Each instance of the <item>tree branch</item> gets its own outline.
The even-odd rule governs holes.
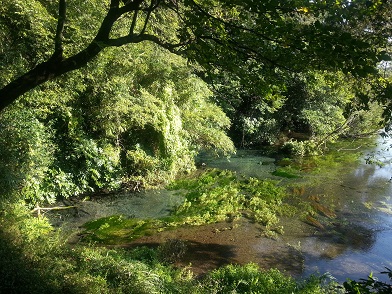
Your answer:
[[[152,11],[158,6],[154,5],[154,0],[151,0],[150,6],[149,7],[147,11],[147,13],[142,30],[141,30],[140,34],[144,34],[144,33],[146,30]],[[159,3],[159,1],[156,2]]]
[[[120,0],[111,0],[110,7],[111,8],[118,8],[119,6],[119,4]]]
[[[145,0],[132,0],[134,1],[129,1],[125,2],[125,5],[119,8],[119,10],[122,15],[126,13],[127,12],[134,11],[139,9],[141,5]]]
[[[41,207],[37,205],[32,211],[31,209],[31,213],[35,213],[36,212],[38,216],[40,216],[42,211],[47,212],[47,211],[58,210],[64,210],[74,208],[78,208],[75,206],[66,206],[48,207]]]
[[[132,23],[129,31],[129,35],[131,35],[135,32],[134,31],[136,24],[138,16],[138,10],[135,10],[133,16]]]
[[[64,27],[66,16],[66,0],[60,0],[59,3],[59,13],[56,31],[55,39],[55,47],[54,52],[51,58],[51,59],[60,60],[63,58],[63,35]]]
[[[162,47],[168,50],[173,53],[177,54],[180,53],[174,49],[179,48],[185,45],[184,43],[173,44],[164,42],[157,37],[157,36],[149,34],[132,34],[134,35],[129,35],[121,37],[114,39],[110,39],[106,41],[105,42],[105,46],[112,47],[119,47],[127,44],[134,43],[139,43],[143,41],[149,41],[153,42]]]
[[[221,18],[214,16],[204,9],[201,5],[197,3],[193,0],[191,0],[192,4],[203,14],[209,18],[214,20],[217,22],[221,23],[226,27],[231,27],[231,28],[239,30],[261,38],[267,41],[276,43],[282,45],[286,46],[285,42],[279,39],[273,38],[259,32],[254,29],[240,25],[234,24],[230,22],[226,21]],[[297,50],[302,52],[303,50],[293,44],[289,44],[290,48]]]
[[[110,34],[115,23],[119,18],[129,12],[139,10],[140,6],[146,0],[137,0],[129,1],[120,7],[120,0],[111,0],[109,9],[94,39],[87,47],[76,54],[66,59],[63,59],[63,45],[62,41],[66,12],[66,0],[59,0],[59,17],[57,25],[55,40],[55,49],[52,57],[46,61],[39,64],[34,68],[11,82],[0,90],[0,111],[5,108],[22,95],[49,80],[51,80],[68,72],[81,68],[98,55],[105,47],[112,46],[119,46],[131,43],[137,43],[145,40],[149,40],[161,45],[165,48],[173,50],[173,45],[161,43],[157,37],[142,34],[138,36],[131,33],[127,36],[112,40],[110,40]],[[157,8],[157,6],[150,6],[151,10]]]

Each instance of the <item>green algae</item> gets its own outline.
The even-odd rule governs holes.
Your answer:
[[[287,196],[285,188],[278,186],[279,182],[271,180],[264,180],[248,177],[239,176],[234,172],[226,170],[208,169],[201,173],[178,180],[169,185],[168,189],[176,191],[184,197],[184,202],[173,209],[169,216],[155,219],[126,218],[120,215],[101,218],[84,224],[83,240],[106,244],[124,244],[146,235],[180,226],[189,225],[193,226],[234,220],[244,216],[264,226],[264,235],[272,236],[274,232],[282,232],[282,228],[278,226],[280,214],[287,210],[287,205],[282,205],[282,199]]]
[[[114,216],[106,217],[91,221],[83,225],[84,231],[82,235],[84,241],[102,243],[109,245],[128,243],[145,235],[148,235],[157,232],[162,226],[161,220],[150,219],[125,218],[119,214]]]

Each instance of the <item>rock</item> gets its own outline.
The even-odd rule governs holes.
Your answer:
[[[324,206],[319,203],[313,203],[312,205],[313,209],[314,209],[319,213],[324,216],[333,219],[331,218],[336,218],[336,216],[335,212],[328,208],[329,207]]]
[[[319,221],[312,217],[313,216],[308,215],[305,222],[308,223],[308,224],[313,226],[322,230],[325,230],[325,228]]]

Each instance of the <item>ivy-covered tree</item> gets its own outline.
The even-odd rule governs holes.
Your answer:
[[[173,178],[177,173],[192,170],[194,166],[194,156],[200,149],[223,153],[231,153],[234,149],[231,141],[224,132],[230,123],[223,111],[211,101],[211,93],[205,82],[195,75],[186,59],[165,50],[153,43],[143,43],[104,51],[85,67],[49,81],[31,90],[0,113],[0,196],[9,198],[13,196],[28,200],[32,203],[54,200],[63,197],[105,190],[114,190],[125,184],[129,188],[139,188],[144,184],[159,184]],[[12,22],[0,22],[0,42],[9,44],[11,48],[5,48],[2,57],[9,65],[0,76],[2,83],[13,75],[23,71],[25,67],[44,59],[48,52],[39,50],[33,51],[36,36],[42,32],[42,27],[49,27],[54,19],[39,1],[17,1],[6,4],[17,12],[16,23],[31,33],[19,35]],[[72,26],[73,38],[81,43],[92,29],[84,22],[99,14],[99,8],[95,13],[86,15],[80,26]],[[48,35],[40,40],[44,44],[51,44]],[[33,24],[39,15],[42,22],[37,28]],[[119,35],[125,28],[117,27],[114,32]],[[72,12],[70,16],[77,18],[78,14]],[[78,47],[71,47],[77,52]]]

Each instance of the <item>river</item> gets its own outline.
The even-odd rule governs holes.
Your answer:
[[[385,267],[392,268],[392,162],[392,139],[385,139],[379,136],[375,147],[364,149],[360,162],[343,167],[338,173],[334,173],[330,176],[319,175],[314,177],[315,185],[308,186],[302,193],[304,198],[314,197],[324,205],[333,209],[337,217],[327,222],[324,230],[306,225],[297,220],[283,218],[282,223],[286,231],[277,241],[268,241],[263,238],[253,244],[248,250],[255,250],[254,261],[267,268],[276,267],[298,277],[306,277],[315,273],[330,273],[338,282],[343,282],[348,278],[357,280],[361,278],[365,278],[372,272],[382,281],[388,281],[388,276],[378,274],[385,271]],[[229,162],[220,161],[213,166],[224,168],[233,169],[251,176],[265,176],[265,171],[269,172],[270,166],[258,174],[254,164],[261,161],[265,162],[265,158],[253,155],[249,157],[243,156],[233,159]],[[378,163],[366,163],[369,155],[374,157]]]
[[[359,165],[347,168],[347,173],[342,173],[340,178],[325,182],[316,188],[313,193],[321,193],[328,196],[335,207],[337,214],[337,224],[333,232],[326,232],[315,237],[308,236],[303,238],[298,238],[298,242],[301,242],[301,250],[304,256],[304,270],[302,275],[306,276],[316,271],[321,273],[330,272],[338,281],[343,281],[347,278],[356,279],[365,277],[372,272],[381,280],[387,280],[386,276],[378,275],[387,267],[392,268],[392,252],[391,248],[392,240],[392,185],[391,181],[392,173],[392,151],[390,147],[392,143],[391,139],[386,140],[379,138],[375,149],[365,152]],[[365,159],[368,157],[368,153],[372,153],[383,165],[367,164]]]
[[[231,263],[240,263],[255,262],[263,268],[277,268],[299,278],[303,278],[315,273],[321,274],[330,273],[338,282],[344,282],[347,278],[354,279],[365,278],[372,272],[383,281],[388,279],[385,275],[378,275],[387,267],[392,268],[392,185],[392,151],[388,147],[392,145],[392,141],[379,138],[376,147],[365,149],[360,162],[342,168],[332,176],[319,174],[305,179],[291,179],[290,181],[304,182],[314,181],[312,185],[307,184],[299,196],[305,199],[313,199],[318,203],[333,210],[334,218],[319,216],[318,221],[323,224],[323,229],[308,224],[298,219],[282,218],[285,233],[274,240],[261,237],[256,225],[244,219],[239,221],[235,226],[224,223],[165,231],[152,236],[143,237],[128,245],[132,247],[141,245],[156,246],[172,239],[179,239],[187,244],[187,254],[175,264],[179,266],[187,266],[197,274],[201,274],[216,267]],[[172,206],[180,204],[183,198],[169,191],[147,191],[142,193],[103,198],[98,201],[89,200],[78,203],[78,214],[54,214],[50,216],[54,225],[62,225],[64,229],[76,227],[89,220],[115,214],[122,214],[129,217],[147,218],[168,215]],[[229,160],[225,158],[206,160],[207,166],[234,170],[244,175],[263,178],[271,177],[271,173],[275,168],[274,159],[264,156],[257,152],[240,152]],[[383,164],[367,164],[366,159],[370,152]]]

